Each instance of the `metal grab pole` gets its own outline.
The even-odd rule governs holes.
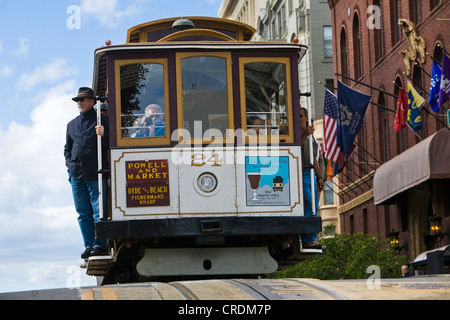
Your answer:
[[[309,142],[310,160],[310,166],[311,186],[311,190],[312,212],[312,216],[316,215],[315,200],[315,196],[314,175],[314,161],[313,146],[313,142],[314,138],[311,136],[309,137],[308,138]],[[308,93],[307,98],[308,120],[308,126],[312,126],[312,120],[310,100],[311,98],[311,93]]]
[[[313,146],[313,142],[314,138],[312,137],[308,137],[309,144],[310,162],[311,190],[312,212],[312,216],[316,215],[315,199],[314,174],[314,161]],[[304,93],[300,93],[300,96],[305,96],[307,99],[308,123],[308,127],[312,125],[311,104],[310,100],[311,98],[311,92],[306,92]]]
[[[102,137],[101,135],[97,135],[97,142],[98,164],[98,181],[99,203],[99,216],[100,220],[103,220],[103,193],[102,172]],[[98,96],[97,99],[97,126],[101,126],[101,100]]]

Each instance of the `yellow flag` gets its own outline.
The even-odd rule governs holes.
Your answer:
[[[407,120],[413,130],[416,132],[422,128],[422,121],[420,109],[424,103],[425,99],[417,93],[412,84],[407,80],[408,90],[408,103],[409,107],[408,112],[408,116]]]

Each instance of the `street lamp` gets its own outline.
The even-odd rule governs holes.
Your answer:
[[[390,239],[390,245],[394,248],[400,247],[399,246],[399,231],[395,232],[394,229],[388,235]]]
[[[430,226],[429,234],[434,237],[437,238],[442,236],[442,217],[438,216],[432,216],[428,218]]]
[[[392,229],[392,230],[388,235],[388,236],[390,239],[389,241],[392,248],[396,250],[397,254],[399,254],[403,249],[407,250],[407,246],[406,245],[402,245],[401,247],[399,240],[399,233],[398,231],[394,231],[394,229]]]
[[[445,235],[442,234],[442,217],[438,216],[432,216],[428,218],[429,224],[429,230],[427,234],[426,233],[425,238],[424,240],[427,247],[427,251],[433,247],[438,248],[439,243]]]

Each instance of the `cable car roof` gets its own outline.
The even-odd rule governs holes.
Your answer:
[[[205,36],[205,34],[210,33],[211,39],[215,37],[222,40],[235,41],[249,41],[254,35],[256,30],[252,27],[246,24],[240,22],[227,19],[208,17],[175,17],[148,22],[135,26],[129,29],[127,35],[127,43],[170,41],[177,37],[172,34],[179,33],[192,37],[192,41],[199,41],[193,36]],[[172,27],[175,21],[185,19],[192,21],[194,25],[194,29],[183,30],[177,29]]]

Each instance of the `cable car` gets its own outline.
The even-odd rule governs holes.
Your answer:
[[[101,277],[102,284],[144,281],[174,277],[217,277],[263,275],[277,271],[279,261],[302,252],[299,234],[321,232],[321,217],[304,217],[303,206],[300,117],[298,71],[299,62],[306,52],[307,46],[291,43],[250,41],[256,30],[246,24],[225,19],[204,17],[188,17],[158,20],[136,26],[128,30],[126,44],[103,46],[95,51],[93,88],[97,96],[107,96],[110,137],[110,187],[105,194],[110,202],[106,220],[96,223],[96,237],[108,240],[108,257],[90,257],[86,273]]]

